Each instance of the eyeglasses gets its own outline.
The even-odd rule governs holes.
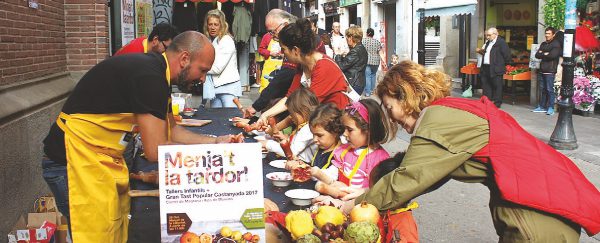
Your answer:
[[[161,41],[162,46],[163,45],[165,51],[166,51],[168,47],[169,46],[165,44],[164,41]]]
[[[284,22],[280,24],[273,30],[270,30],[267,32],[274,36],[278,30],[282,25],[286,24],[286,22]]]

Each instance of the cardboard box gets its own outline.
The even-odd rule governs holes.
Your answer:
[[[11,230],[8,235],[8,243],[48,243],[52,237],[55,237],[55,243],[66,243],[67,227],[66,220],[64,216],[58,212],[50,212],[48,213],[29,213],[26,221],[25,216],[20,216],[20,217]],[[49,228],[53,228],[50,232]]]

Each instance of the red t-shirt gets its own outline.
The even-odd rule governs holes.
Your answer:
[[[146,37],[140,37],[131,41],[131,42],[124,46],[120,49],[114,54],[115,56],[120,55],[132,53],[145,53],[143,43],[145,39],[146,41]]]
[[[320,103],[334,103],[339,109],[343,109],[348,105],[349,101],[348,97],[344,93],[347,89],[347,84],[340,68],[334,63],[332,59],[324,55],[323,58],[317,61],[310,77],[311,81],[309,89],[314,92]],[[286,96],[288,96],[302,85],[300,81],[303,73],[300,71],[295,75],[291,85]]]

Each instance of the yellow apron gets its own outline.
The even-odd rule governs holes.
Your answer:
[[[268,86],[269,82],[270,81],[263,76],[269,75],[270,77],[271,72],[272,72],[282,66],[283,60],[282,58],[278,59],[275,59],[271,57],[264,61],[264,63],[261,77],[261,81],[260,85],[259,92],[261,92]],[[273,45],[279,45],[279,43],[277,40],[271,39],[267,48],[267,50],[271,51],[273,49]]]
[[[57,120],[57,124],[64,132],[69,194],[69,207],[73,242],[80,243],[88,243],[107,242],[114,243],[127,242],[130,204],[130,199],[127,193],[129,189],[129,173],[123,157],[123,152],[128,142],[133,139],[133,134],[138,132],[134,113],[98,114],[66,114],[61,112]],[[167,60],[167,82],[170,83],[170,73]],[[163,54],[165,61],[167,56]]]

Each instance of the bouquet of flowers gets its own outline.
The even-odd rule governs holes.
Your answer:
[[[592,109],[596,102],[600,100],[600,79],[592,75],[587,76],[576,76],[573,81],[574,90],[573,99],[574,104],[580,107],[583,111],[588,111]]]

